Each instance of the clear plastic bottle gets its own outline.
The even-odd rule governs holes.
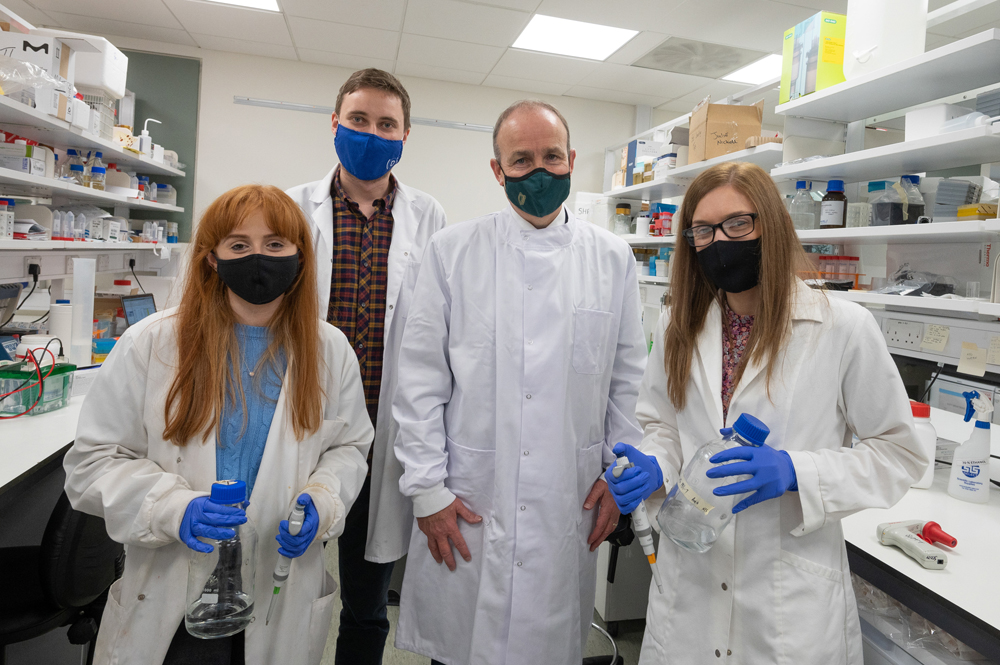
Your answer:
[[[930,405],[911,400],[910,403],[919,445],[932,460],[921,479],[912,484],[910,487],[924,489],[930,488],[933,483],[934,477],[935,458],[937,438],[936,430],[930,420]]]
[[[157,202],[157,197],[158,187],[157,183],[153,182],[149,182],[147,186],[147,191],[150,202]]]
[[[818,217],[816,213],[816,204],[809,191],[810,184],[805,181],[798,181],[796,185],[796,194],[791,200],[789,204],[789,212],[795,228],[799,230],[811,230],[819,228]]]
[[[202,539],[213,545],[213,551],[207,554],[190,551],[185,624],[187,631],[193,636],[204,639],[220,638],[235,634],[247,627],[253,618],[257,536],[254,526],[249,518],[245,524],[233,528],[235,535],[227,540]],[[244,481],[227,480],[213,483],[210,500],[219,504],[243,507],[246,500],[246,485]]]
[[[720,431],[722,437],[700,447],[685,467],[677,484],[671,491],[657,515],[657,521],[663,533],[679,546],[692,552],[703,553],[709,550],[732,519],[732,509],[743,495],[725,496],[714,496],[713,489],[749,479],[747,475],[735,476],[713,479],[706,476],[706,472],[715,465],[709,461],[714,455],[736,446],[761,446],[770,432],[764,423],[749,414],[741,414],[732,428],[726,428]]]

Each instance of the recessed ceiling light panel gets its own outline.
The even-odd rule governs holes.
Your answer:
[[[675,37],[671,37],[643,57],[633,63],[633,66],[715,79],[757,60],[767,53],[711,43]]]
[[[515,48],[601,61],[606,59],[636,35],[636,31],[535,14],[512,46]]]
[[[733,72],[723,77],[723,80],[756,85],[781,76],[782,64],[782,55],[772,54]]]
[[[277,12],[281,11],[276,0],[209,0],[209,4],[220,4],[239,7]]]

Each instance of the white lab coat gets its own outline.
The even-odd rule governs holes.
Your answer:
[[[760,418],[772,430],[766,444],[789,452],[797,477],[798,490],[759,504],[738,515],[707,554],[689,553],[661,535],[657,562],[663,578],[664,594],[651,587],[645,635],[640,660],[643,665],[728,663],[755,665],[761,663],[862,664],[861,635],[840,519],[865,508],[886,508],[897,502],[930,462],[919,448],[906,392],[874,318],[860,306],[818,293],[797,282],[792,331],[771,384],[770,401],[765,389],[766,370],[755,363],[748,366],[731,399],[727,422],[731,424],[744,412]],[[721,396],[723,350],[720,307],[713,303],[697,341],[684,409],[678,412],[666,394],[663,342],[669,311],[661,316],[641,389],[637,415],[645,430],[641,450],[656,457],[664,474],[665,488],[672,488],[684,464],[702,444],[717,438],[723,423]],[[648,507],[653,517],[660,503],[650,498]],[[852,431],[861,441],[851,448]]]
[[[406,554],[413,516],[411,501],[400,494],[398,484],[402,471],[391,446],[398,428],[392,417],[391,404],[398,377],[396,363],[403,327],[395,313],[407,306],[411,298],[423,251],[432,234],[446,225],[445,211],[434,198],[423,192],[404,185],[397,180],[397,190],[392,210],[393,232],[388,258],[387,306],[385,312],[383,366],[371,472],[371,493],[366,554],[367,560],[379,563],[394,562]],[[330,192],[335,168],[322,180],[291,188],[287,192],[305,213],[312,230],[317,261],[320,312],[325,320],[328,309],[332,278],[333,206]]]
[[[163,439],[165,398],[173,379],[177,355],[173,309],[144,319],[124,333],[98,374],[82,408],[75,443],[65,457],[66,492],[74,508],[104,518],[110,537],[126,545],[125,575],[112,585],[98,638],[95,664],[146,665],[161,663],[184,615],[190,549],[178,540],[179,527],[189,501],[208,494],[216,477],[215,433],[180,448]],[[367,414],[356,357],[343,334],[325,323],[317,322],[321,329],[321,359],[328,369],[320,375],[325,395],[323,420],[320,429],[300,442],[294,439],[285,386],[281,389],[247,514],[258,534],[255,582],[255,619],[246,630],[246,665],[315,665],[320,663],[332,618],[336,584],[325,571],[321,543],[342,533],[347,512],[360,491],[366,475],[365,458],[374,432]],[[294,560],[270,625],[264,626],[277,556],[277,528],[302,490],[310,494],[321,517],[317,538],[302,556]]]
[[[541,230],[523,228],[524,222],[509,208],[444,230],[431,239],[416,286],[400,353],[400,381],[393,412],[401,427],[395,450],[405,471],[399,485],[404,495],[413,496],[416,516],[427,516],[450,504],[456,495],[484,520],[474,525],[458,522],[473,559],[468,564],[458,556],[455,573],[433,561],[425,537],[414,521],[395,645],[452,665],[579,665],[591,620],[596,582],[596,555],[586,545],[598,513],[581,508],[589,492],[613,457],[615,442],[638,442],[642,436],[633,414],[645,358],[635,261],[627,243],[571,215]]]

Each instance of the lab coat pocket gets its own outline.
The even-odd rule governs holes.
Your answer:
[[[420,262],[412,259],[407,261],[404,267],[403,276],[400,290],[397,297],[395,308],[395,316],[403,319],[407,319],[420,267]]]
[[[309,629],[308,662],[312,664],[321,663],[331,626],[337,587],[336,583],[330,575],[324,571],[325,580],[324,589],[326,593],[312,602]]]
[[[578,374],[602,374],[605,369],[613,313],[604,311],[577,308],[574,314],[573,367]]]
[[[446,486],[474,512],[483,517],[483,524],[491,522],[495,479],[495,451],[474,449],[459,445],[448,437],[447,442],[448,462]]]
[[[121,604],[121,597],[123,581],[120,577],[110,586],[107,600],[101,621],[96,648],[94,662],[110,662],[113,652],[120,647],[119,638],[126,616]]]
[[[591,511],[584,510],[583,505],[595,483],[600,477],[603,467],[603,452],[604,440],[578,451],[577,458],[577,509],[579,513],[579,522],[583,522],[585,518],[596,518],[598,511],[596,506]]]
[[[775,583],[780,651],[784,657],[779,662],[842,663],[847,661],[846,641],[847,600],[843,573],[786,551],[781,551],[780,560],[775,563]]]

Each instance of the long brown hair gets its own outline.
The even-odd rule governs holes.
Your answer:
[[[284,350],[288,363],[287,402],[296,439],[302,440],[306,434],[317,431],[321,423],[323,393],[319,378],[321,367],[318,296],[315,258],[308,222],[300,209],[288,195],[274,186],[246,185],[228,191],[213,202],[205,212],[195,233],[183,296],[176,315],[177,340],[183,336],[183,352],[178,354],[178,367],[166,400],[164,438],[181,447],[199,434],[204,442],[213,429],[220,425],[226,399],[246,405],[240,373],[233,370],[241,361],[235,329],[236,318],[229,302],[227,288],[206,259],[219,244],[256,211],[261,211],[272,232],[294,243],[300,252],[299,272],[268,325],[272,338],[261,362],[262,367],[278,369],[276,360],[279,350]]]
[[[755,164],[728,162],[713,167],[700,174],[688,188],[681,207],[677,242],[671,265],[671,310],[664,340],[664,361],[670,399],[678,410],[684,408],[694,349],[713,300],[723,305],[724,293],[713,286],[702,270],[696,256],[696,250],[680,235],[691,226],[694,212],[702,199],[718,187],[730,185],[752,202],[758,215],[756,222],[760,229],[762,250],[760,279],[761,299],[747,346],[734,378],[734,385],[738,385],[745,367],[751,362],[766,363],[768,391],[779,353],[791,330],[792,301],[796,270],[807,265],[807,260],[781,196],[769,174]]]

